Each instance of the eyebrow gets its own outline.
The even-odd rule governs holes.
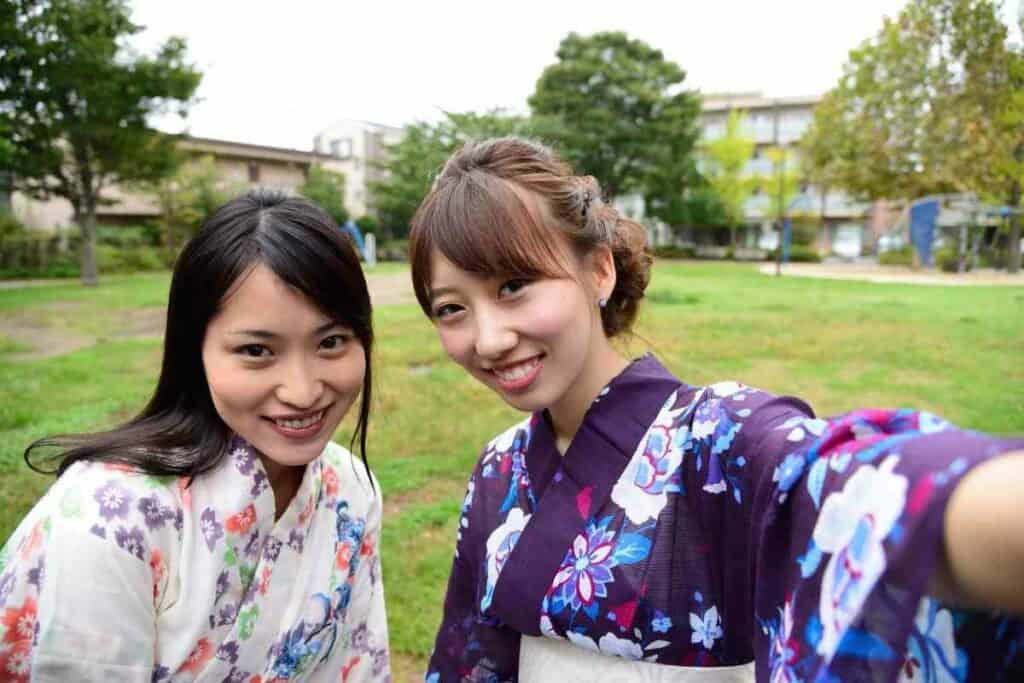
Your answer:
[[[230,335],[241,336],[248,336],[263,339],[277,339],[283,335],[270,331],[257,329],[244,329],[242,330],[233,330],[229,332]],[[311,336],[317,336],[337,327],[347,328],[347,326],[340,322],[336,321],[328,321],[311,332]]]
[[[456,289],[453,287],[441,287],[439,288],[433,288],[429,290],[429,300],[432,301],[441,296],[455,293]]]

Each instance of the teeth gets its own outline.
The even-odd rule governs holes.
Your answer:
[[[307,418],[301,419],[284,419],[274,420],[276,424],[289,429],[302,429],[307,428],[317,423],[322,418],[324,411],[321,411],[316,414]]]
[[[535,358],[527,362],[508,369],[500,370],[495,369],[494,372],[502,381],[515,381],[521,379],[529,374],[538,364],[539,360]]]

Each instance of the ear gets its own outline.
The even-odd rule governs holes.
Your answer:
[[[588,258],[591,279],[596,297],[605,299],[609,299],[616,283],[616,272],[612,250],[606,244],[600,244],[590,254]]]

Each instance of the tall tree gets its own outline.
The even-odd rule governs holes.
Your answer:
[[[725,220],[730,229],[730,243],[736,247],[736,228],[744,222],[746,202],[759,182],[758,178],[747,173],[747,164],[751,159],[756,145],[754,140],[743,134],[744,114],[738,110],[733,110],[729,113],[723,135],[704,144],[704,172],[712,190],[719,200]]]
[[[4,0],[0,5],[0,125],[8,130],[11,150],[8,168],[14,175],[16,188],[38,198],[60,196],[72,203],[74,219],[82,231],[82,282],[89,285],[99,282],[95,256],[96,208],[104,201],[102,190],[110,185],[155,180],[174,171],[174,140],[149,128],[146,120],[152,115],[175,110],[184,117],[202,75],[186,62],[186,44],[181,38],[168,39],[153,57],[134,53],[125,46],[127,39],[143,29],[132,23],[126,0]]]
[[[578,172],[597,176],[609,198],[632,191],[652,196],[651,187],[679,195],[685,191],[684,183],[689,178],[698,133],[699,97],[683,88],[685,72],[675,63],[665,59],[661,51],[618,31],[584,36],[572,33],[562,40],[557,52],[558,62],[545,68],[529,101],[532,111],[556,140],[561,152]]]
[[[471,139],[481,139],[511,135],[542,137],[541,129],[530,119],[497,109],[481,113],[473,112],[461,113],[447,112],[444,119],[436,123],[419,122],[407,127],[398,143],[387,146],[385,159],[381,166],[385,173],[384,178],[371,184],[372,202],[383,229],[394,237],[404,237],[408,232],[412,217],[448,156],[460,145]]]
[[[345,223],[349,219],[349,214],[344,204],[345,188],[345,176],[341,173],[329,170],[315,164],[310,168],[305,182],[297,189],[298,193],[321,206],[339,226]]]

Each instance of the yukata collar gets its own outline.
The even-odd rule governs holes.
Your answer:
[[[542,484],[541,490],[535,490],[537,505],[532,514],[544,521],[526,525],[500,573],[492,604],[494,615],[520,632],[529,635],[540,635],[540,613],[542,601],[563,558],[579,531],[597,510],[603,507],[643,437],[670,395],[683,384],[648,353],[633,362],[606,386],[591,405],[564,456],[559,455],[549,421],[540,413],[533,415],[531,436],[525,457],[527,471],[533,484]]]
[[[322,454],[309,463],[305,468],[300,486],[279,520],[275,520],[275,500],[263,462],[263,457],[256,448],[236,434],[230,440],[228,458],[232,475],[241,477],[246,481],[240,486],[232,486],[227,489],[241,492],[239,505],[241,510],[250,503],[254,506],[257,522],[260,528],[280,530],[297,529],[304,533],[309,525],[314,510],[321,498],[323,458]]]

